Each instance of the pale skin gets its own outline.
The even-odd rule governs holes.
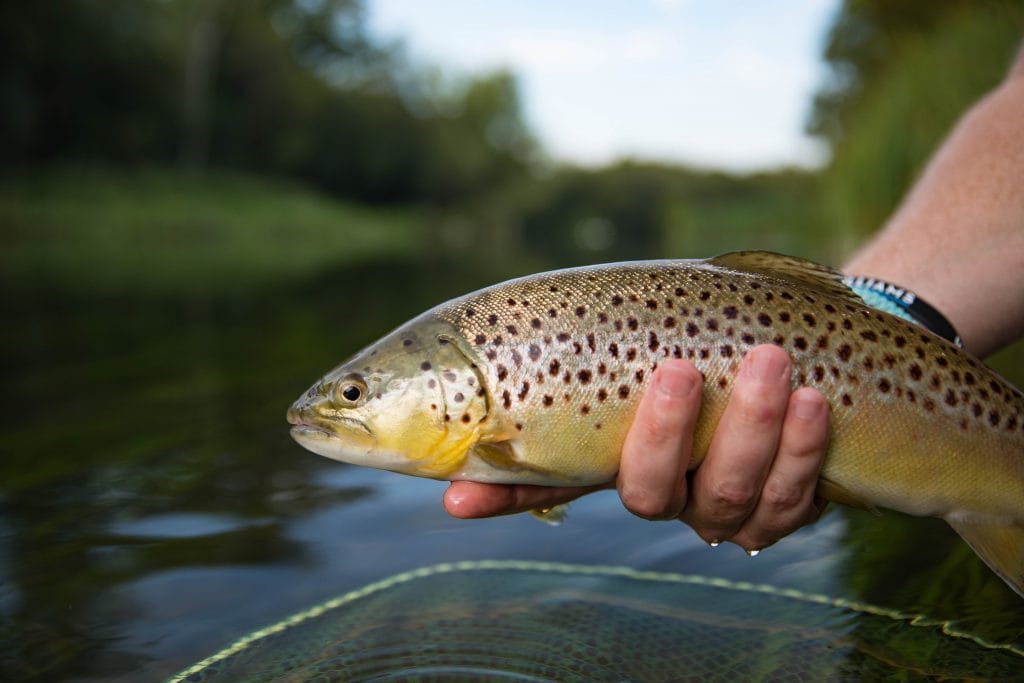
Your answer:
[[[688,360],[674,360],[658,366],[624,443],[619,473],[614,484],[626,509],[646,519],[680,519],[710,543],[730,541],[747,550],[761,550],[820,516],[825,502],[815,497],[815,483],[827,448],[829,407],[823,395],[810,387],[791,391],[790,361],[783,349],[769,345],[753,348],[743,361],[728,404],[703,463],[687,477],[696,419],[700,408],[701,375]],[[878,235],[846,263],[845,272],[881,278],[911,289],[943,313],[960,333],[966,349],[982,358],[1024,335],[1024,55],[1022,49],[1004,82],[967,112],[935,154],[905,200]],[[446,511],[459,518],[485,517],[554,506],[603,487],[562,488],[453,482],[443,497]]]

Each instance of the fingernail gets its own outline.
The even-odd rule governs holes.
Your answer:
[[[708,545],[713,548],[717,548],[720,544],[721,542],[717,540],[713,540],[708,542]]]
[[[761,551],[757,549],[753,549],[751,550],[745,550],[746,554],[750,557],[756,557]]]
[[[752,352],[748,358],[748,362],[744,366],[745,370],[752,379],[761,382],[773,382],[789,378],[790,369],[788,359],[784,354],[772,352],[767,349],[760,349]]]
[[[810,392],[798,392],[794,396],[792,409],[795,416],[801,420],[810,421],[819,417],[825,404]]]
[[[658,390],[661,395],[678,399],[687,397],[696,387],[691,374],[683,365],[676,363],[668,363],[661,366],[659,375]]]

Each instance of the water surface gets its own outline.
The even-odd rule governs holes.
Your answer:
[[[751,560],[735,547],[709,548],[681,524],[644,522],[624,512],[613,493],[597,494],[574,505],[569,523],[554,529],[523,516],[467,522],[450,519],[440,507],[443,484],[342,465],[302,451],[289,437],[283,411],[323,371],[421,309],[488,280],[414,262],[382,262],[349,266],[307,283],[227,295],[100,294],[53,289],[39,283],[8,291],[0,304],[4,364],[0,477],[0,672],[2,680],[155,680],[171,675],[254,630],[356,587],[417,567],[455,560],[510,559],[613,565],[758,582],[855,599],[944,619],[998,642],[1024,643],[1022,604],[940,521],[839,510]]]

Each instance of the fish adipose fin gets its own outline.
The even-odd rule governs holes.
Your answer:
[[[864,306],[864,301],[843,282],[843,275],[835,269],[802,259],[764,251],[738,251],[724,254],[707,260],[709,264],[733,271],[759,274],[770,280],[789,282],[801,287],[810,287],[851,303]]]
[[[948,520],[947,521],[993,571],[1001,577],[1015,592],[1024,598],[1024,526],[988,523],[975,520]]]

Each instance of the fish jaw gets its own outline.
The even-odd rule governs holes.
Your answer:
[[[292,427],[290,433],[293,439],[304,448],[318,455],[349,464],[376,468],[404,474],[416,474],[416,464],[403,454],[384,451],[374,447],[371,442],[361,449],[351,436],[342,438],[328,431],[311,425],[300,424]],[[368,442],[373,440],[371,436]]]
[[[294,440],[311,452],[343,462],[435,479],[447,479],[457,471],[482,432],[481,424],[488,418],[488,402],[482,379],[473,361],[464,354],[454,329],[428,312],[404,325],[329,372],[295,402],[287,413]]]

